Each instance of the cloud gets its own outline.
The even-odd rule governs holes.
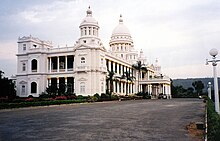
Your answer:
[[[83,1],[79,0],[46,0],[31,1],[21,0],[18,2],[11,0],[0,2],[0,29],[2,34],[0,36],[0,45],[1,53],[0,60],[9,60],[16,59],[15,55],[16,49],[5,50],[4,46],[17,47],[16,42],[18,36],[32,35],[43,40],[51,40],[55,46],[73,45],[75,41],[79,38],[79,26],[82,20],[86,15],[87,7],[90,5],[93,12],[93,17],[99,22],[100,30],[100,37],[107,49],[113,28],[117,26],[120,14],[123,14],[124,23],[130,31],[134,41],[135,48],[139,50],[143,49],[149,62],[153,63],[156,58],[160,60],[162,67],[172,75],[171,71],[181,72],[179,76],[195,76],[202,75],[206,76],[206,73],[202,73],[201,69],[206,58],[210,58],[209,50],[214,47],[219,49],[220,24],[220,1],[216,0],[192,0],[188,1],[184,0],[153,0],[137,0],[139,1],[123,0],[117,1],[109,0],[104,2],[100,0],[95,1],[87,0]],[[183,68],[186,70],[182,72]],[[10,55],[4,55],[8,53]]]

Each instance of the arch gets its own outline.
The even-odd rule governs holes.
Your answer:
[[[32,82],[31,85],[31,93],[37,93],[37,83],[36,82]]]
[[[36,59],[33,59],[31,62],[31,68],[32,72],[37,72],[37,65],[38,63]]]

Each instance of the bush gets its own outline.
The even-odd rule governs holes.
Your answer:
[[[146,92],[147,93],[141,92],[140,92],[135,95],[139,96],[142,96],[143,99],[151,99],[151,96]]]
[[[208,132],[208,140],[211,141],[219,141],[220,139],[220,118],[219,114],[215,112],[214,104],[212,100],[208,99],[207,106],[207,116]]]
[[[33,98],[33,96],[31,95],[29,95],[28,98]]]
[[[79,103],[86,102],[86,100],[82,100],[76,99],[78,100],[61,100],[45,101],[32,102],[28,102],[12,103],[0,103],[0,109],[4,109],[17,108],[25,107],[38,106],[42,106],[57,105],[64,104]]]
[[[106,101],[110,100],[110,96],[104,93],[102,93],[101,96],[101,101]]]
[[[67,100],[67,97],[65,96],[56,96],[54,100]]]
[[[85,97],[81,95],[79,95],[78,94],[77,99],[85,99]]]
[[[117,95],[111,95],[111,100],[119,100],[119,96]]]
[[[72,99],[70,100],[77,99],[77,96],[74,94],[69,94],[65,97],[67,97],[67,99]]]
[[[95,96],[93,97],[95,97],[99,100],[101,98],[99,94],[97,93],[93,95]]]
[[[87,101],[88,102],[97,102],[98,100],[98,98],[94,96],[88,96]]]

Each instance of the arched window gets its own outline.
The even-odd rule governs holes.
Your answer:
[[[34,58],[31,62],[31,68],[32,72],[37,72],[37,60],[35,59]]]
[[[85,82],[81,82],[80,85],[80,93],[85,93]]]
[[[25,93],[25,85],[22,85],[21,90],[21,94],[24,95]]]
[[[85,63],[85,58],[83,57],[81,57],[81,63]]]
[[[31,85],[31,93],[37,93],[37,83],[36,82],[32,82]]]

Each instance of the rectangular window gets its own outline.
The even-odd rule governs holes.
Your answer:
[[[23,49],[25,52],[26,48],[26,44],[23,44]]]

